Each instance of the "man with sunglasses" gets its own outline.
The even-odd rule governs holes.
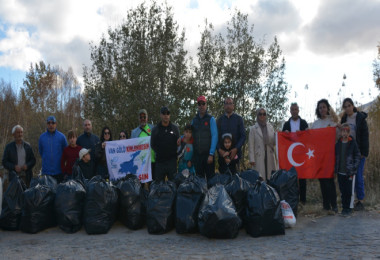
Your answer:
[[[165,106],[160,109],[160,114],[161,120],[152,131],[151,144],[152,149],[156,152],[156,157],[155,172],[154,181],[164,181],[166,176],[167,176],[169,180],[173,180],[177,171],[177,142],[180,136],[178,126],[174,124],[170,121],[170,110]]]
[[[218,132],[215,118],[207,113],[207,101],[204,95],[197,98],[198,110],[197,115],[193,118],[192,122],[193,128],[194,148],[193,161],[197,175],[203,177],[207,177],[207,180],[211,179],[215,173],[215,168],[214,155],[216,147],[218,140]]]
[[[135,138],[151,136],[154,127],[153,125],[148,123],[148,114],[146,109],[140,109],[138,112],[139,126],[132,130],[131,134],[131,138]],[[154,180],[155,176],[155,153],[153,149],[151,149],[151,161],[152,177]]]
[[[56,131],[57,123],[55,116],[49,116],[47,119],[47,131],[42,134],[39,139],[39,152],[41,156],[42,162],[42,168],[41,173],[44,175],[50,175],[56,179],[58,183],[62,182],[63,176],[60,165],[60,162],[64,148],[68,145],[65,135],[57,130]]]

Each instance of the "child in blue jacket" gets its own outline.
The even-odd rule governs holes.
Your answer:
[[[195,170],[194,166],[192,162],[193,152],[193,141],[192,132],[193,128],[192,125],[189,124],[185,126],[184,132],[184,136],[181,137],[181,145],[179,146],[178,157],[179,161],[178,162],[178,172],[181,173],[185,170],[187,169],[191,174],[195,174]]]

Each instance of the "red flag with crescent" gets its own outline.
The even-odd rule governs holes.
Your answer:
[[[327,128],[313,129],[291,133],[279,132],[277,134],[277,150],[280,169],[284,169],[288,170],[293,166],[296,168],[299,178],[306,179],[333,178],[334,174],[335,156],[336,127],[327,127]]]

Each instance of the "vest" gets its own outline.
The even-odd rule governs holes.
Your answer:
[[[199,112],[195,118],[194,116],[193,123],[194,132],[193,130],[194,146],[194,151],[199,154],[205,153],[209,153],[210,148],[211,144],[211,131],[210,124],[211,116],[207,112],[203,118],[199,118]]]

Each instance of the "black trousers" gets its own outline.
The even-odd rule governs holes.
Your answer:
[[[194,152],[193,157],[193,161],[195,169],[197,175],[204,178],[206,177],[208,182],[215,174],[215,156],[213,162],[210,164],[207,163],[208,157],[209,157],[209,153],[205,153],[201,154]]]
[[[349,176],[338,174],[338,178],[339,188],[341,193],[342,207],[344,209],[350,209],[351,198],[353,190],[352,183],[353,180]]]
[[[154,180],[157,181],[164,181],[166,176],[167,176],[170,181],[174,180],[177,170],[177,158],[175,158],[168,161],[160,162],[155,161],[155,167]]]
[[[54,175],[49,175],[53,177],[57,180],[57,182],[58,184],[62,182],[63,182],[64,178],[64,176],[61,172],[60,174]]]
[[[235,174],[237,171],[237,166],[238,160],[232,160],[229,165],[227,165],[223,157],[218,156],[219,172],[219,173],[223,174],[224,173],[229,169],[232,174]]]
[[[322,192],[323,204],[323,208],[326,210],[334,209],[337,208],[336,187],[335,186],[334,178],[321,178],[323,179],[319,179],[321,191]]]
[[[306,179],[299,179],[299,188],[300,202],[305,203],[306,203],[306,194],[307,186]]]

